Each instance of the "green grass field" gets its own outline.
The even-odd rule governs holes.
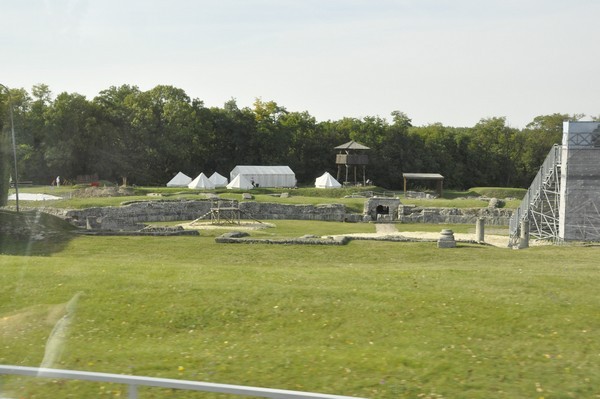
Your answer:
[[[97,237],[64,235],[58,242],[18,246],[8,255],[0,255],[0,364],[40,366],[48,346],[54,348],[46,356],[52,367],[194,380],[382,398],[591,398],[600,395],[599,246],[549,246],[518,250],[463,244],[454,249],[437,249],[435,243],[402,243],[354,241],[345,246],[304,246],[215,244],[214,232],[196,237]],[[122,385],[7,377],[2,377],[0,395],[12,398],[58,398],[127,397]],[[357,224],[277,221],[273,230],[254,233],[285,235],[373,231],[373,225]],[[139,398],[211,398],[224,396],[140,388]],[[67,302],[71,301],[70,323],[61,341],[46,344],[54,325],[65,315]],[[4,253],[14,243],[4,240]]]

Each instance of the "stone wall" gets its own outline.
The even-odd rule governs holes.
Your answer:
[[[206,215],[206,220],[210,220],[210,212],[212,204],[211,200],[184,200],[182,201],[149,201],[137,202],[118,207],[102,207],[73,210],[46,208],[42,211],[61,217],[77,227],[96,230],[133,231],[142,229],[147,222],[191,221]],[[358,222],[363,220],[363,214],[347,214],[343,204],[312,205],[301,205],[266,203],[250,201],[239,203],[241,219],[276,220],[308,220],[350,222]],[[480,218],[484,218],[487,225],[508,225],[513,210],[507,209],[475,208],[464,209],[452,208],[426,208],[407,205],[399,205],[396,221],[406,223],[428,223],[473,224]]]
[[[268,244],[291,245],[345,245],[350,241],[349,237],[342,236],[340,237],[319,237],[310,235],[296,238],[278,239],[264,239],[248,237],[248,234],[237,232],[230,233],[227,233],[216,238],[215,237],[215,242],[220,243],[230,244],[234,243],[239,244]]]
[[[211,201],[146,201],[133,203],[118,207],[98,207],[75,210],[55,210],[45,209],[45,211],[61,217],[78,227],[93,229],[134,231],[143,228],[145,222],[163,222],[185,220],[193,220],[210,211]]]
[[[398,212],[398,221],[405,223],[423,223],[446,224],[475,224],[479,218],[485,218],[485,225],[508,225],[513,211],[512,209],[492,208],[431,208],[406,205],[400,205]]]
[[[385,219],[389,221],[396,220],[396,216],[398,213],[398,209],[400,205],[400,200],[397,198],[393,198],[373,197],[366,200],[364,205],[363,212],[366,220],[378,220]]]
[[[144,227],[144,223],[194,220],[206,215],[209,221],[212,202],[208,200],[186,200],[182,201],[149,201],[137,202],[118,207],[100,207],[77,210],[64,210],[47,208],[43,211],[60,217],[81,228],[120,231],[132,231],[139,230]],[[354,216],[345,214],[345,206],[340,204],[322,205],[293,205],[251,202],[241,202],[239,206],[241,219],[257,219],[261,220],[270,219],[310,220],[333,221],[346,221],[350,219],[357,220]]]
[[[297,205],[255,202],[240,202],[241,218],[250,218],[262,220],[267,219],[310,220],[333,221],[344,221],[346,218],[346,213],[345,206],[341,204],[313,205]]]

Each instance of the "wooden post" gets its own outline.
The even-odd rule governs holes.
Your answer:
[[[345,168],[346,170],[345,179],[346,184],[348,181],[348,166],[346,163]]]
[[[367,166],[363,165],[363,186],[366,186],[366,167]]]

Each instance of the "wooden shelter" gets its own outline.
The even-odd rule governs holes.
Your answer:
[[[407,188],[407,180],[432,180],[437,181],[437,190],[440,198],[442,197],[443,191],[443,182],[444,178],[441,174],[433,173],[403,173],[404,185],[404,194],[406,194]]]
[[[339,152],[336,155],[336,164],[338,165],[337,180],[340,181],[341,172],[343,167],[345,167],[345,178],[344,182],[346,185],[349,181],[349,169],[353,167],[354,175],[354,184],[357,184],[357,167],[362,165],[362,184],[366,186],[366,166],[368,163],[368,155],[364,152],[371,149],[355,141],[351,141],[334,148]]]

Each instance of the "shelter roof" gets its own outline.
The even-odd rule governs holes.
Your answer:
[[[403,177],[406,179],[425,180],[443,180],[444,178],[441,174],[435,173],[403,173]]]
[[[370,148],[363,145],[353,140],[338,146],[333,149],[340,150],[370,150]]]
[[[258,175],[265,174],[284,174],[293,175],[294,173],[289,166],[282,166],[260,165],[238,165],[232,170],[238,173],[245,174],[254,174]]]

